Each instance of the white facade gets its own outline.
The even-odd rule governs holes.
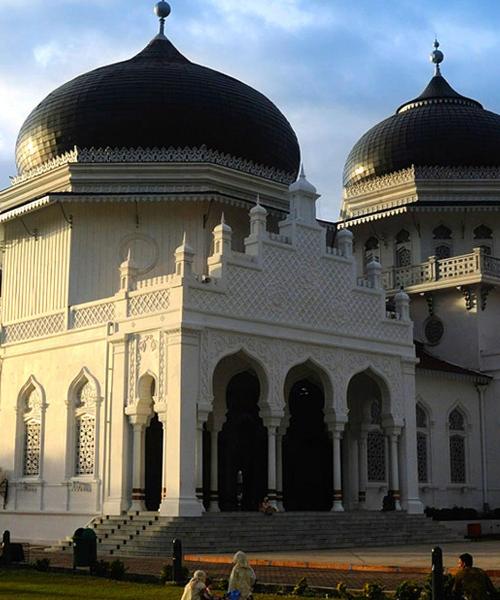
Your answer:
[[[415,358],[407,296],[401,294],[394,312],[388,314],[378,268],[359,281],[352,255],[352,237],[347,231],[338,237],[336,248],[326,247],[326,230],[315,222],[315,190],[303,177],[290,188],[219,166],[157,164],[155,185],[142,182],[151,165],[129,167],[128,184],[135,201],[130,202],[121,182],[104,187],[100,180],[113,178],[119,166],[73,162],[57,167],[64,194],[52,193],[17,210],[14,203],[28,185],[43,187],[51,171],[19,183],[3,193],[4,260],[0,463],[9,475],[9,498],[0,518],[0,527],[9,527],[16,538],[56,539],[97,515],[144,509],[150,494],[161,493],[160,515],[200,515],[203,496],[210,510],[226,509],[237,496],[229,490],[242,476],[249,485],[251,466],[231,474],[225,457],[232,455],[223,424],[228,420],[227,390],[236,375],[246,373],[258,380],[256,422],[265,432],[265,493],[282,506],[301,506],[300,488],[317,485],[325,509],[380,509],[382,496],[391,488],[405,511],[420,512],[415,447]],[[301,434],[290,400],[298,384],[304,394],[319,394],[317,430],[324,439],[323,450],[310,450],[322,482],[302,480],[292,452]],[[202,196],[194,185],[201,172],[215,189],[230,186],[235,200]],[[147,434],[153,419],[161,432],[156,455],[152,456]],[[289,201],[290,213],[274,234],[268,231],[272,224]],[[240,197],[260,195],[269,210],[258,204],[250,211]],[[160,481],[146,483],[152,461],[161,467]],[[254,506],[257,492],[243,490],[242,501]],[[94,192],[91,200],[83,196],[79,177],[89,179],[85,189]],[[370,443],[379,448],[377,458],[370,458]],[[115,184],[117,191],[111,203],[107,196]],[[163,194],[147,197],[155,186]],[[379,416],[371,420],[372,402]]]

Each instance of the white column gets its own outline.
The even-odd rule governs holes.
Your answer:
[[[138,417],[130,417],[133,429],[133,457],[132,492],[132,500],[129,511],[145,511],[145,427],[146,424]]]
[[[276,460],[277,456],[276,447],[277,429],[280,419],[268,418],[264,420],[264,422],[267,428],[268,436],[268,478],[267,495],[271,504],[277,509],[277,469]]]
[[[358,441],[358,474],[359,478],[358,499],[358,507],[362,510],[366,509],[366,501],[367,479],[368,478],[367,471],[367,432],[362,428]]]
[[[167,497],[167,476],[168,472],[167,455],[167,415],[166,410],[162,412],[158,412],[158,418],[161,423],[163,428],[162,449],[162,482],[161,499],[161,503],[165,501]],[[161,504],[160,505],[160,511],[161,509]]]
[[[197,426],[196,449],[196,496],[198,501],[201,505],[203,511],[205,510],[203,506],[203,427],[204,423],[198,420]]]
[[[392,491],[395,501],[395,506],[397,511],[401,511],[399,474],[399,446],[398,442],[401,431],[400,427],[392,427],[387,429],[388,437],[389,435],[390,457],[390,488]]]
[[[485,511],[489,510],[488,493],[487,459],[486,456],[486,444],[485,421],[485,409],[484,405],[485,401],[485,394],[487,386],[483,384],[476,384],[476,388],[478,393],[479,405],[480,426],[481,456],[482,490],[483,510]]]
[[[217,425],[213,424],[211,431],[211,458],[210,481],[210,497],[209,512],[220,512],[218,493],[218,436],[220,429]]]
[[[343,425],[335,424],[332,431],[333,441],[333,494],[334,498],[332,511],[337,512],[343,512],[344,510],[343,502],[342,481],[341,452],[341,444]]]
[[[279,511],[284,511],[283,500],[283,475],[282,452],[283,434],[278,430],[276,441],[276,473],[277,501],[277,507]]]

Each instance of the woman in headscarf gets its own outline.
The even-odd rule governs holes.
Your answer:
[[[186,584],[181,600],[201,600],[205,597],[206,585],[206,572],[199,570],[194,572],[193,576],[187,584]]]
[[[228,593],[236,590],[240,592],[240,600],[246,600],[251,596],[256,577],[254,571],[250,566],[247,558],[244,552],[238,551],[233,558],[233,562],[234,566],[229,579]]]

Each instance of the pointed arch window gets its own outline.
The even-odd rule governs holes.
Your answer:
[[[379,240],[375,237],[369,237],[365,243],[364,248],[364,261],[365,267],[373,260],[380,261]]]
[[[396,267],[404,267],[412,265],[411,248],[411,244],[410,235],[408,231],[402,228],[396,236],[395,243],[395,261]]]
[[[475,228],[473,232],[474,238],[474,247],[480,247],[485,255],[491,255],[493,252],[493,231],[488,227],[482,224]]]
[[[436,241],[434,249],[434,254],[437,259],[445,259],[451,257],[452,253],[452,233],[451,229],[442,224],[433,230],[433,237]]]
[[[418,479],[419,483],[425,483],[429,481],[429,442],[428,419],[425,409],[419,404],[417,404],[416,409],[417,441],[417,457]]]
[[[19,397],[18,401],[20,420],[19,424],[20,430],[20,447],[17,453],[18,466],[16,470],[21,477],[32,478],[41,478],[42,472],[43,430],[45,405],[43,392],[32,377],[24,388]]]
[[[87,370],[83,369],[71,386],[69,394],[68,427],[68,439],[69,443],[67,465],[67,472],[69,477],[95,477],[97,460],[98,420],[98,407],[100,400],[98,383]]]
[[[466,422],[463,414],[459,409],[455,409],[449,414],[448,425],[450,434],[449,439],[450,465],[450,479],[451,483],[466,483]]]
[[[386,437],[383,432],[381,427],[382,419],[382,402],[378,399],[374,399],[370,406],[370,428],[367,435],[367,461],[368,481],[373,482],[384,482],[386,479]]]

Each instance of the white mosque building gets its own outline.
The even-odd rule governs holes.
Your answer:
[[[161,32],[134,58],[83,74],[55,90],[32,111],[21,129],[16,146],[18,174],[0,196],[2,259],[0,375],[0,466],[9,481],[0,523],[19,539],[58,539],[97,516],[148,510],[164,516],[200,516],[204,512],[255,510],[265,494],[283,511],[378,511],[388,490],[393,490],[397,510],[420,514],[425,506],[500,506],[499,433],[500,321],[500,219],[500,117],[454,91],[439,72],[440,50],[432,54],[437,70],[425,92],[362,137],[347,159],[342,220],[336,224],[316,220],[317,191],[300,170],[300,147],[288,120],[265,96],[235,79],[189,61],[166,38],[163,24],[171,9],[165,1],[157,3]]]

